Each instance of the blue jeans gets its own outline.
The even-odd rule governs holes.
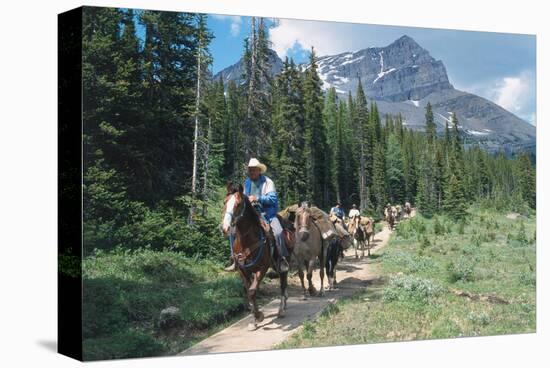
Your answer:
[[[276,241],[276,245],[280,255],[284,257],[288,257],[289,255],[285,245],[284,237],[283,233],[283,229],[278,218],[275,216],[270,220],[270,225],[274,235]]]
[[[283,231],[283,229],[277,217],[275,215],[270,221],[270,225],[274,235],[276,242],[277,249],[280,255],[284,257],[289,257],[288,251],[285,245]],[[234,230],[230,231],[229,238],[231,253],[231,258],[234,255],[233,250],[233,246],[235,238]]]

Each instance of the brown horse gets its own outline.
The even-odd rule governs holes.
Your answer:
[[[334,290],[336,282],[336,267],[341,253],[345,250],[349,248],[351,236],[339,222],[334,222],[334,225],[338,234],[339,234],[337,238],[330,241],[328,245],[327,252],[325,267],[328,280],[328,290]]]
[[[387,221],[389,229],[393,230],[395,225],[397,213],[397,210],[395,206],[385,207],[385,220]]]
[[[410,218],[412,210],[411,205],[409,202],[406,202],[404,207],[404,211],[408,219],[409,218]]]
[[[360,224],[363,227],[366,238],[366,242],[368,253],[368,257],[370,257],[371,253],[371,249],[374,245],[375,230],[375,226],[374,219],[371,217],[363,217],[362,215]]]
[[[294,246],[293,255],[295,257],[298,267],[298,274],[300,279],[303,292],[303,300],[307,299],[307,295],[304,280],[304,269],[306,270],[308,282],[308,291],[312,297],[318,293],[312,283],[312,276],[316,260],[319,259],[320,263],[320,270],[321,288],[317,296],[324,296],[324,268],[327,251],[327,241],[323,240],[320,230],[313,220],[311,215],[309,206],[305,203],[297,209],[295,217],[296,241]]]
[[[247,196],[243,194],[243,185],[235,186],[230,183],[227,187],[227,192],[224,202],[222,229],[226,236],[233,228],[235,232],[235,239],[233,245],[233,257],[241,277],[254,322],[248,326],[250,331],[256,329],[258,324],[263,321],[264,316],[257,306],[256,297],[259,286],[270,266],[277,271],[276,262],[270,254],[271,247],[275,248],[275,241],[271,232],[266,232],[267,226],[249,200]],[[287,288],[288,272],[279,272],[281,297],[278,313],[278,317],[283,317],[286,309],[286,304],[288,297]],[[287,243],[289,238],[285,236]]]
[[[359,259],[357,251],[361,249],[361,258],[363,258],[365,249],[366,247],[368,250],[368,256],[370,256],[370,237],[373,232],[368,232],[366,227],[361,224],[361,217],[355,216],[350,222],[348,226],[349,232],[352,236],[354,245],[355,253],[355,257]]]

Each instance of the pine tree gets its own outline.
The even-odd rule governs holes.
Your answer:
[[[354,108],[354,124],[353,129],[357,132],[356,136],[358,140],[359,153],[359,181],[358,185],[359,191],[359,209],[362,213],[368,209],[370,199],[369,188],[372,184],[371,179],[373,170],[374,136],[374,132],[369,123],[369,112],[366,97],[363,90],[361,80],[359,77]]]
[[[386,155],[387,158],[386,163],[386,170],[388,193],[389,199],[391,203],[405,203],[405,194],[406,188],[404,185],[404,167],[402,151],[397,137],[394,133],[390,133],[387,144]]]
[[[195,35],[197,47],[196,52],[196,79],[195,100],[194,123],[193,154],[193,165],[191,189],[191,194],[196,195],[197,191],[197,183],[199,179],[198,165],[201,160],[207,164],[210,145],[210,139],[212,138],[211,119],[210,117],[207,131],[209,135],[203,136],[204,129],[200,126],[201,110],[205,109],[204,102],[204,96],[206,88],[206,79],[208,68],[212,61],[212,58],[207,47],[213,36],[206,28],[206,15],[202,14],[198,14],[196,18],[196,28]],[[203,177],[204,182],[202,193],[203,197],[207,196],[207,188],[208,168],[206,165]],[[195,208],[192,204],[188,221],[192,224]],[[204,157],[199,157],[201,153],[198,151],[202,148]],[[199,147],[199,141],[203,141],[204,147]]]
[[[441,144],[437,144],[436,148],[433,175],[434,173],[434,186],[436,206],[435,207],[437,211],[441,211],[443,206],[446,169],[444,154],[444,148]]]
[[[388,199],[386,175],[386,165],[384,144],[380,143],[377,143],[375,148],[373,160],[373,172],[372,177],[373,177],[371,190],[373,202],[373,209],[378,213],[383,213],[383,209]]]
[[[434,144],[436,136],[436,126],[434,121],[434,117],[431,103],[429,101],[426,106],[425,121],[426,119],[426,132],[427,142],[430,147]]]
[[[226,95],[226,102],[227,110],[226,114],[227,120],[227,132],[226,139],[224,143],[225,150],[224,169],[224,174],[227,179],[236,182],[241,182],[244,177],[244,172],[242,169],[242,159],[245,155],[244,146],[244,129],[242,123],[245,119],[245,102],[243,97],[234,81],[229,81],[227,85]]]
[[[403,160],[404,170],[403,168],[404,176],[404,180],[405,196],[404,200],[414,204],[417,193],[417,175],[416,171],[417,167],[417,156],[415,155],[414,142],[414,137],[412,132],[405,130],[403,134]]]
[[[273,96],[273,114],[272,118],[273,128],[273,142],[269,159],[270,164],[277,179],[277,184],[282,206],[290,205],[299,201],[305,187],[303,176],[303,161],[301,157],[303,149],[303,120],[304,112],[303,107],[301,78],[293,62],[286,59],[282,71],[275,81]]]
[[[308,68],[305,72],[304,85],[304,110],[305,143],[304,152],[306,160],[306,165],[308,192],[308,199],[322,208],[329,206],[328,190],[330,185],[326,161],[326,152],[328,148],[326,145],[326,134],[324,125],[322,121],[323,95],[321,88],[321,82],[317,72],[316,54],[312,47]]]
[[[339,146],[338,145],[338,104],[335,87],[331,87],[326,94],[323,112],[323,119],[325,127],[327,144],[328,148],[326,152],[326,163],[328,163],[329,180],[331,192],[335,192],[337,200],[340,200],[337,178],[337,174],[339,170],[337,158]]]
[[[445,212],[453,218],[456,219],[461,219],[465,217],[466,213],[466,205],[463,190],[459,180],[453,173],[449,179],[448,185],[446,186],[444,208]]]
[[[429,102],[426,107],[426,143],[422,150],[418,182],[418,188],[416,201],[421,212],[426,216],[431,216],[438,210],[438,196],[437,189],[440,183],[436,183],[437,178],[435,174],[436,158],[436,134],[432,108]]]
[[[529,156],[525,153],[518,156],[516,166],[516,175],[518,179],[518,186],[521,197],[531,208],[536,209],[536,177],[534,168],[530,160]]]
[[[268,56],[269,46],[269,42],[266,30],[266,26],[263,18],[251,17],[251,32],[249,37],[245,41],[245,48],[243,59],[245,65],[244,72],[244,81],[243,83],[246,87],[246,113],[244,129],[244,139],[245,161],[254,156],[263,158],[267,155],[270,144],[271,135],[269,131],[270,124],[271,110],[270,102],[271,98],[271,78],[270,73],[271,67]]]

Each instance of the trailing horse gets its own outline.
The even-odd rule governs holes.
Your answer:
[[[408,219],[409,218],[410,218],[412,210],[411,204],[408,202],[406,202],[404,207],[404,211]]]
[[[324,296],[324,268],[329,240],[323,240],[321,231],[312,219],[310,207],[306,204],[302,204],[296,211],[295,220],[296,238],[293,251],[293,255],[298,266],[298,274],[301,282],[303,293],[303,299],[307,299],[307,296],[304,279],[304,269],[306,270],[308,282],[308,290],[310,295],[313,296],[317,294],[316,290],[312,283],[312,276],[316,260],[319,259],[320,263],[320,270],[321,288],[318,294],[320,296]]]
[[[338,262],[341,252],[349,247],[350,241],[350,235],[339,222],[335,222],[334,225],[339,236],[339,237],[330,241],[328,245],[325,266],[329,285],[327,290],[333,290],[336,282],[336,266]]]
[[[348,227],[351,235],[354,241],[355,257],[358,258],[358,254],[357,251],[361,249],[362,253],[361,258],[363,258],[365,249],[366,248],[368,252],[368,256],[370,256],[370,250],[372,246],[371,241],[371,237],[374,241],[374,223],[373,219],[367,217],[363,217],[355,216],[350,222]]]
[[[389,229],[392,230],[393,230],[396,222],[397,212],[397,210],[395,206],[391,206],[390,208],[386,207],[385,212],[385,220],[387,221]]]
[[[277,271],[277,252],[273,251],[274,257],[269,254],[275,249],[275,240],[267,224],[261,218],[258,212],[243,192],[242,185],[236,186],[228,184],[224,205],[222,227],[223,232],[227,235],[230,231],[235,230],[235,239],[233,245],[233,257],[238,267],[238,271],[243,283],[249,305],[255,322],[248,326],[250,330],[257,329],[257,324],[264,320],[264,314],[259,310],[256,300],[257,291],[262,280],[270,266]],[[283,317],[286,309],[286,304],[288,297],[287,288],[288,272],[279,272],[281,299],[278,312],[278,317]],[[293,234],[289,234],[288,229],[285,229],[285,240],[287,247],[291,253]]]

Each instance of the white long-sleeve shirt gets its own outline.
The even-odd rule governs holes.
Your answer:
[[[352,208],[349,212],[349,213],[348,217],[351,218],[355,216],[360,216],[360,213],[358,209],[354,209]]]

